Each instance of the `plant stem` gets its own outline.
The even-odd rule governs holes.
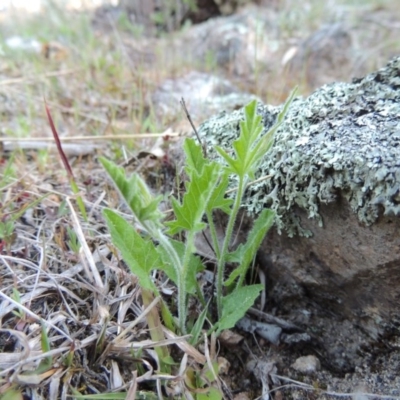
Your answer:
[[[219,319],[223,318],[222,317],[222,299],[223,295],[222,291],[223,287],[223,281],[225,273],[225,262],[232,236],[234,227],[238,213],[240,208],[244,190],[246,186],[248,180],[246,176],[239,176],[239,183],[231,214],[229,218],[225,236],[217,267],[217,307]]]
[[[193,252],[194,246],[195,231],[191,230],[188,233],[186,240],[186,246],[182,265],[181,278],[180,276],[182,288],[178,288],[178,311],[181,328],[183,334],[186,334],[186,321],[187,311],[186,307],[187,299],[187,291],[186,289],[187,275],[189,271],[189,266],[190,258]]]
[[[219,260],[220,256],[220,248],[217,233],[213,219],[212,212],[208,212],[206,213],[207,217],[207,221],[209,226],[210,235],[211,234],[213,249],[215,253],[216,259]]]
[[[176,272],[176,281],[178,292],[178,309],[179,327],[183,335],[186,333],[186,286],[185,264],[182,264],[179,256],[171,244],[169,240],[162,232],[158,231],[156,235],[152,235],[159,240],[160,244],[168,254],[170,261]]]

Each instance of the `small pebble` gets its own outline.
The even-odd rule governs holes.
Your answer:
[[[293,369],[301,373],[308,374],[312,374],[316,372],[316,371],[320,369],[320,362],[318,358],[312,355],[307,356],[299,357],[291,366]]]

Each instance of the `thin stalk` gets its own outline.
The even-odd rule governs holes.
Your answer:
[[[186,320],[186,292],[185,283],[186,281],[183,275],[183,271],[184,269],[182,265],[181,260],[168,238],[164,235],[160,229],[156,227],[153,223],[142,223],[144,228],[153,238],[157,239],[166,252],[171,263],[176,272],[176,283],[178,291],[178,307],[179,327],[184,335],[186,332],[186,328],[185,324]],[[139,221],[141,220],[136,217]]]
[[[212,240],[213,249],[215,253],[216,259],[219,260],[220,256],[220,247],[219,245],[217,233],[213,219],[212,213],[211,212],[207,212],[206,214],[210,232]]]
[[[195,231],[190,230],[186,239],[186,246],[182,266],[181,277],[181,281],[182,287],[178,289],[178,310],[179,320],[183,334],[186,334],[186,326],[187,308],[186,310],[187,297],[186,284],[189,267],[190,258],[192,254],[192,250],[194,246]]]
[[[56,128],[52,117],[49,109],[45,100],[44,99],[45,104],[45,108],[48,119],[53,135],[54,140],[61,160],[67,173],[70,185],[73,192],[76,196],[76,200],[82,216],[86,222],[88,222],[88,218],[84,204],[83,200],[79,194],[79,189],[76,182],[73,174],[72,169],[66,156],[63,150],[59,135]]]
[[[176,272],[176,283],[178,291],[178,311],[179,327],[182,334],[186,334],[186,317],[187,313],[186,308],[186,277],[187,271],[185,271],[185,266],[169,240],[155,224],[151,223],[141,222],[144,228],[153,238],[157,239],[168,255],[170,261]],[[141,220],[135,216],[139,221]],[[185,257],[187,252],[185,251]]]
[[[186,334],[186,328],[185,324],[186,320],[186,296],[185,283],[184,268],[178,255],[168,239],[160,232],[157,233],[159,234],[152,236],[158,238],[160,245],[164,248],[167,253],[172,264],[175,269],[177,282],[176,281],[178,292],[178,309],[179,327],[181,330],[182,334]]]
[[[217,269],[217,303],[218,315],[221,320],[222,314],[222,299],[223,295],[222,291],[223,287],[223,280],[225,272],[225,262],[232,236],[234,227],[236,220],[241,204],[243,194],[247,181],[247,177],[239,176],[239,183],[231,214],[228,223],[226,230],[226,234],[224,239],[222,248],[220,256],[218,260]]]

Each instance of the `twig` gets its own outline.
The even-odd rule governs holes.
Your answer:
[[[85,258],[84,260],[83,255],[84,254],[89,265],[90,269],[90,273],[89,278],[91,282],[95,287],[101,291],[105,290],[104,289],[104,285],[96,265],[96,263],[90,250],[83,232],[78,218],[71,202],[67,196],[66,202],[70,209],[72,220],[73,227],[81,246],[82,252],[82,256],[81,260],[84,265]]]
[[[205,146],[202,142],[199,135],[197,130],[194,124],[186,106],[184,98],[182,97],[180,102],[188,120],[193,129],[196,136],[199,142],[199,143],[202,147],[204,157],[207,158],[207,151]]]
[[[0,82],[0,86],[4,86],[17,83],[26,83],[30,80],[33,80],[32,84],[33,83],[37,83],[39,78],[46,78],[60,76],[71,74],[72,74],[81,70],[83,69],[81,68],[75,68],[77,69],[72,69],[60,71],[54,71],[43,74],[42,75],[26,77],[14,78],[3,80]]]
[[[166,134],[164,133],[146,133],[130,134],[114,135],[92,136],[81,136],[59,137],[60,142],[85,141],[96,141],[119,140],[139,139],[148,138],[157,138],[166,136],[171,137],[179,137],[181,133],[175,132]],[[54,142],[54,139],[51,137],[34,137],[26,138],[4,137],[0,137],[0,142],[36,142],[40,141],[49,142]]]
[[[288,331],[297,332],[304,332],[304,330],[294,324],[293,324],[282,319],[254,308],[250,308],[247,312],[258,317],[262,319],[266,322],[269,323],[274,324]]]

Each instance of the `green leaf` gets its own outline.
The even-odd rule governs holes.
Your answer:
[[[252,161],[251,152],[256,146],[263,128],[261,121],[263,120],[257,113],[257,103],[255,99],[244,108],[244,121],[240,121],[240,137],[233,142],[233,146],[235,157],[230,157],[221,147],[216,147],[216,151],[223,157],[228,164],[230,172],[235,174],[242,178],[247,175],[251,177],[254,175]]]
[[[131,270],[133,274],[137,276],[141,287],[151,290],[155,293],[159,293],[156,288],[149,275],[151,270],[156,269],[162,269],[162,265],[160,257],[155,246],[152,241],[142,238],[130,224],[122,217],[111,210],[105,209],[103,213],[110,231],[112,240],[115,245],[120,251],[124,260]]]
[[[258,284],[256,285],[245,286],[234,290],[234,291],[222,299],[222,314],[220,319],[217,324],[218,329],[217,336],[222,331],[234,327],[237,322],[244,316],[246,312],[254,303],[259,294],[264,287],[262,284]]]
[[[226,151],[219,146],[216,146],[215,149],[223,159],[227,162],[228,166],[228,170],[229,172],[234,174],[239,175],[240,169],[240,163],[226,153]]]
[[[263,128],[261,121],[261,117],[257,113],[257,101],[254,100],[244,107],[244,121],[240,121],[240,135],[238,139],[234,141],[233,146],[237,155],[237,160],[240,160],[241,168],[241,177],[249,173],[252,166],[250,160],[249,153],[258,140]]]
[[[127,396],[127,392],[109,393],[96,394],[84,395],[80,394],[76,389],[72,388],[73,397],[80,400],[87,400],[85,399],[92,400],[125,400]],[[157,400],[158,396],[154,392],[142,391],[137,391],[136,394],[135,400]]]
[[[50,352],[51,348],[49,338],[47,334],[46,326],[42,322],[41,333],[41,349],[43,353],[45,353]],[[48,370],[52,365],[52,357],[50,356],[51,357],[46,357],[40,361],[38,368],[37,373],[41,373],[38,371],[42,371],[44,372]]]
[[[211,370],[208,365],[209,364],[204,365],[204,366],[201,373],[201,378],[204,377],[207,379],[203,381],[203,384],[206,384],[208,382],[215,382],[217,377],[219,373],[219,367],[218,362],[219,361],[215,360],[211,362],[212,368]]]
[[[208,214],[209,213],[216,209],[220,209],[227,214],[230,215],[231,210],[231,206],[233,202],[233,199],[227,198],[225,194],[227,190],[229,183],[229,173],[226,168],[221,175],[219,184],[215,188],[207,204],[206,210]]]
[[[24,397],[21,391],[12,388],[8,388],[1,396],[0,394],[0,400],[23,400]]]
[[[232,271],[229,277],[224,284],[229,287],[239,275],[243,280],[248,268],[252,262],[267,232],[273,226],[275,214],[272,210],[264,209],[256,220],[248,236],[245,244],[241,244],[234,252],[230,253],[227,257],[227,262],[236,262],[240,264],[239,267]]]
[[[206,318],[209,304],[207,304],[207,305],[202,311],[198,317],[190,333],[192,336],[189,340],[190,345],[195,345],[198,343]]]
[[[276,132],[283,122],[284,118],[285,117],[290,106],[297,92],[297,87],[295,87],[289,96],[277,118],[276,122],[271,128],[262,138],[253,156],[254,163],[256,163],[263,158],[273,144],[273,139]]]
[[[187,138],[184,143],[184,150],[186,155],[186,159],[187,167],[195,171],[200,174],[203,168],[208,162],[203,156],[203,152],[201,146],[196,143],[194,139],[190,138]],[[189,176],[191,174],[188,172]]]
[[[49,352],[51,349],[49,340],[46,329],[46,327],[43,322],[42,324],[41,335],[41,349],[43,353]],[[50,359],[51,361],[51,356]]]
[[[286,115],[289,108],[295,97],[297,93],[297,85],[292,91],[289,96],[284,105],[282,110],[281,111],[278,116],[278,122],[281,123]]]
[[[220,173],[221,166],[216,163],[211,163],[204,166],[200,174],[195,171],[192,171],[188,186],[181,205],[176,199],[172,199],[172,205],[176,216],[176,220],[165,223],[169,226],[169,234],[174,235],[184,230],[195,232],[203,230],[206,225],[201,220],[205,212],[209,200],[218,182]]]
[[[221,400],[223,399],[223,395],[221,391],[218,388],[214,387],[210,387],[208,392],[206,393],[198,393],[196,396],[196,400]]]
[[[158,227],[163,216],[158,207],[163,196],[154,197],[145,182],[140,177],[138,174],[133,174],[128,179],[122,167],[118,167],[112,162],[100,156],[100,161],[113,181],[116,187],[138,221],[143,224],[147,221],[154,221]]]
[[[257,113],[257,102],[258,101],[254,100],[244,107],[245,120],[241,122],[241,129],[248,143],[248,147],[252,145],[258,138],[262,130],[262,126],[261,122],[262,118]]]
[[[276,122],[270,130],[264,136],[262,133],[264,128],[261,116],[257,114],[257,101],[254,100],[244,107],[244,120],[240,122],[240,134],[238,139],[233,142],[233,146],[235,157],[229,156],[227,152],[220,147],[216,147],[216,150],[219,154],[229,165],[229,171],[243,178],[247,175],[250,179],[254,179],[254,175],[259,163],[265,156],[268,151],[272,146],[275,133],[282,123],[290,105],[294,98],[296,93],[296,88],[292,92],[278,116]]]
[[[166,302],[161,297],[161,302],[160,306],[162,319],[166,328],[174,332],[175,330],[175,325],[174,318],[170,311]]]
[[[191,294],[195,293],[197,285],[197,273],[198,273],[204,270],[204,266],[201,261],[199,257],[192,254],[189,261],[188,273],[186,278],[185,287],[186,291]],[[163,270],[172,281],[176,284],[178,282],[176,274],[177,273],[176,266],[173,265],[173,260],[171,260],[167,251],[161,245],[156,248],[160,255],[162,262]],[[183,260],[186,246],[184,243],[172,239],[168,239],[173,247],[177,253],[180,259]]]

